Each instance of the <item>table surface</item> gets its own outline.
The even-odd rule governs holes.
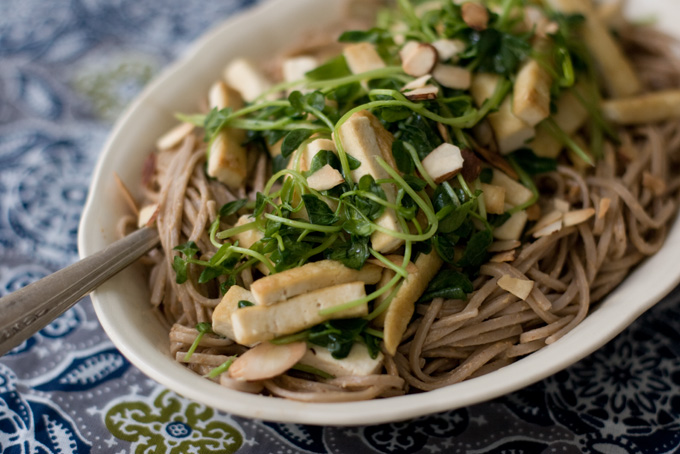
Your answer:
[[[680,453],[680,294],[677,290],[610,343],[581,362],[537,384],[491,402],[399,423],[349,428],[279,424],[237,417],[188,401],[146,378],[117,351],[100,327],[88,298],[0,360],[0,453],[172,452],[177,453],[337,453],[348,452],[411,453],[463,452],[478,453]],[[250,0],[193,3],[179,0],[2,0],[0,7],[0,295],[7,294],[76,260],[77,227],[95,160],[116,116],[154,74],[185,51],[190,43],[209,28],[234,13],[257,2]]]

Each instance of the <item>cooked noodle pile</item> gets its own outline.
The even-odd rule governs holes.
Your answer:
[[[472,294],[465,301],[436,299],[416,305],[416,311],[395,356],[387,355],[382,375],[323,379],[294,369],[279,377],[256,383],[235,381],[224,374],[218,379],[223,385],[249,392],[259,392],[304,401],[346,401],[392,396],[422,390],[431,390],[489,373],[560,339],[584,319],[593,305],[614,289],[638,263],[661,248],[675,214],[680,180],[676,175],[680,158],[680,125],[679,121],[620,129],[620,144],[606,143],[604,156],[595,167],[581,171],[562,163],[555,172],[542,174],[537,181],[541,196],[540,203],[547,211],[555,199],[565,200],[574,208],[595,208],[595,216],[588,221],[523,244],[512,261],[492,261],[482,266]],[[158,152],[150,159],[144,184],[147,201],[160,203],[157,221],[162,247],[147,255],[150,274],[151,303],[170,327],[171,352],[181,363],[197,335],[196,324],[211,321],[211,314],[222,298],[216,283],[198,284],[197,270],[189,266],[189,280],[177,285],[172,265],[173,255],[164,253],[188,241],[194,241],[207,259],[218,250],[210,241],[209,229],[222,205],[241,198],[254,200],[272,174],[269,159],[264,153],[250,158],[247,184],[238,191],[231,192],[222,184],[205,176],[205,144],[198,134],[188,136],[178,149]],[[680,77],[680,66],[670,39],[649,28],[626,25],[618,33],[647,91],[675,88]],[[248,348],[213,334],[205,334],[186,365],[203,376],[232,357],[245,352]],[[536,282],[530,296],[524,301],[497,286],[499,278],[507,275]],[[235,281],[247,290],[253,281],[253,268],[247,267]],[[232,226],[222,221],[221,230]]]

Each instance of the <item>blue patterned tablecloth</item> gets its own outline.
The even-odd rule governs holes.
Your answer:
[[[117,351],[102,330],[87,298],[0,361],[0,453],[328,453],[564,453],[680,453],[680,308],[677,290],[601,350],[570,368],[531,387],[488,403],[399,423],[355,428],[321,427],[271,423],[232,416],[189,401],[146,378]],[[76,229],[95,160],[117,114],[158,70],[181,54],[196,37],[231,14],[256,2],[249,0],[223,0],[215,3],[177,0],[0,0],[0,296],[77,260]]]

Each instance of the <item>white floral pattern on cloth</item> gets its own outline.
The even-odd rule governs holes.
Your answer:
[[[0,454],[183,452],[213,452],[309,454],[341,453],[468,453],[477,454],[526,453],[660,454],[680,452],[680,292],[676,291],[603,349],[578,364],[542,382],[495,401],[397,423],[363,427],[323,427],[256,421],[225,414],[182,398],[146,378],[115,349],[101,329],[88,298],[0,360]],[[52,0],[47,8],[45,0],[1,0],[0,9],[0,295],[7,294],[75,260],[77,226],[92,169],[113,120],[156,71],[182,53],[194,38],[232,13],[253,4],[256,0],[229,0],[200,3],[170,0]]]

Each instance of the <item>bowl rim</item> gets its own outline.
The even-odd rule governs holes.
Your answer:
[[[490,374],[433,391],[378,400],[342,403],[305,403],[243,393],[224,388],[206,380],[177,363],[167,355],[152,357],[139,352],[137,345],[133,345],[110,316],[107,307],[116,296],[115,289],[101,289],[93,292],[92,299],[96,314],[103,328],[114,344],[133,364],[149,377],[185,397],[236,415],[279,422],[344,426],[367,425],[392,422],[459,408],[489,400],[533,384],[561,370],[592,353],[616,336],[640,315],[659,301],[680,282],[680,269],[674,272],[656,273],[653,287],[644,292],[645,299],[634,304],[627,302],[625,294],[630,291],[634,276],[636,282],[651,275],[649,270],[662,269],[673,262],[674,251],[670,244],[680,248],[680,223],[675,222],[661,251],[644,262],[577,327],[557,342]],[[252,21],[264,14],[271,14],[280,7],[297,7],[316,0],[271,0],[233,16],[198,39],[183,56],[163,70],[135,99],[117,121],[104,146],[97,162],[78,230],[78,249],[81,257],[89,256],[101,248],[102,239],[97,228],[98,207],[104,191],[102,181],[108,171],[116,137],[123,133],[129,128],[132,116],[148,102],[152,95],[168,81],[185,71],[202,55],[209,52],[211,47],[234,26]],[[606,329],[590,327],[598,320],[605,320]],[[585,347],[579,338],[586,335],[589,339]]]

